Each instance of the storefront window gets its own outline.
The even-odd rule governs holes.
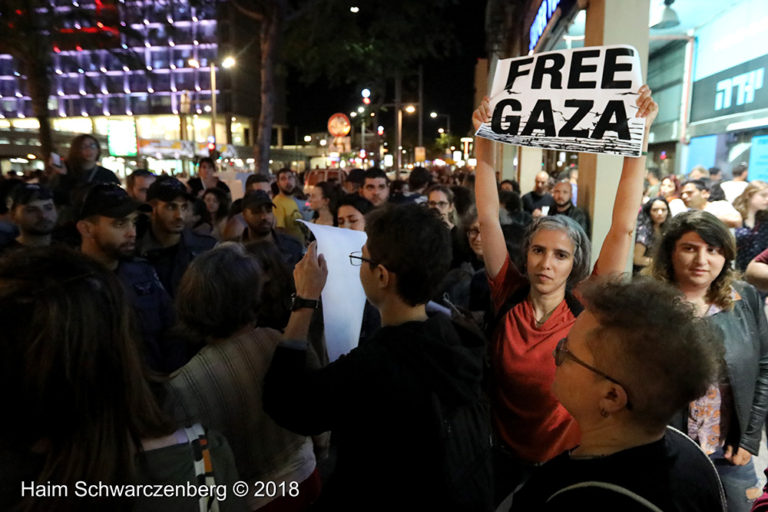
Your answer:
[[[180,140],[179,127],[179,120],[178,116],[168,115],[161,115],[157,116],[140,117],[136,119],[138,137],[145,139],[153,139],[176,140]]]

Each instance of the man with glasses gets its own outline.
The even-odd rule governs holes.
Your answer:
[[[319,371],[307,368],[307,333],[312,315],[328,275],[325,260],[313,243],[295,269],[296,293],[292,314],[265,380],[264,409],[281,425],[296,432],[314,435],[331,429],[338,442],[337,467],[317,505],[319,509],[432,510],[462,508],[461,499],[469,500],[472,511],[490,508],[491,485],[488,437],[490,426],[481,391],[484,345],[483,336],[439,313],[428,317],[425,307],[449,267],[451,256],[449,232],[437,213],[415,204],[376,208],[366,219],[367,242],[360,251],[349,255],[351,265],[359,266],[359,277],[368,300],[381,312],[382,327],[365,343]],[[444,429],[451,416],[438,417],[435,411],[444,411],[444,406],[472,417],[477,429],[455,428],[452,435]],[[449,458],[446,437],[459,437],[469,451],[460,463]],[[447,477],[462,469],[468,470],[459,481]]]
[[[144,354],[148,365],[152,370],[162,373],[169,373],[181,367],[187,360],[185,350],[174,344],[167,343],[164,335],[173,324],[174,316],[170,297],[159,280],[154,268],[146,261],[134,258],[136,239],[136,222],[140,211],[152,210],[146,204],[133,200],[126,191],[114,184],[95,184],[85,191],[81,203],[75,206],[79,216],[76,224],[81,240],[80,251],[98,261],[116,274],[124,288],[128,300],[136,314],[137,325],[144,344]]]
[[[681,300],[676,289],[654,280],[641,278],[631,282],[604,279],[587,282],[580,289],[586,307],[565,338],[558,343],[553,355],[557,368],[552,390],[557,398],[578,423],[581,433],[580,445],[543,464],[511,499],[511,511],[587,510],[610,511],[725,511],[724,495],[716,470],[700,447],[690,439],[668,425],[687,408],[689,403],[706,393],[709,385],[717,381],[723,350],[721,335],[696,316],[692,307]]]

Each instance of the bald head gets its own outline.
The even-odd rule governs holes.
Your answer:
[[[542,195],[547,192],[547,186],[549,179],[548,173],[542,171],[536,174],[535,181],[535,185],[534,190],[537,194]]]

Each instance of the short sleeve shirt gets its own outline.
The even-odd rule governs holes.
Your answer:
[[[576,318],[564,299],[542,326],[537,326],[532,305],[527,298],[514,306],[499,323],[491,344],[491,358],[493,379],[492,400],[493,423],[496,431],[507,446],[519,458],[532,462],[543,462],[566,450],[574,448],[580,440],[580,433],[574,419],[551,393],[555,372],[553,353],[558,341],[566,336]],[[489,281],[494,310],[499,311],[509,297],[527,285],[527,281],[507,256],[499,274]]]

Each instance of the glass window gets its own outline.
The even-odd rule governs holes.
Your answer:
[[[155,91],[170,91],[170,85],[171,81],[170,77],[170,73],[157,73],[153,75],[152,82]]]
[[[138,92],[147,90],[147,78],[145,72],[132,72],[129,78],[129,82],[131,91]]]

